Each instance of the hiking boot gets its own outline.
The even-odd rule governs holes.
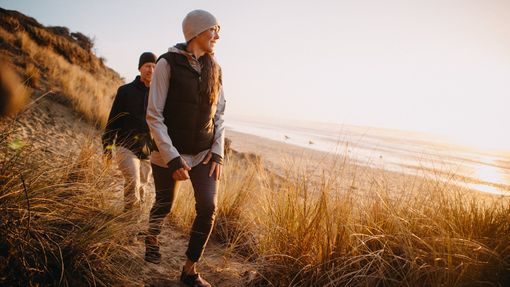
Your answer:
[[[157,237],[152,235],[147,235],[145,238],[146,251],[145,254],[145,261],[156,264],[159,264],[161,261],[161,255],[159,251],[159,243]]]
[[[211,287],[213,286],[204,279],[197,273],[192,275],[187,274],[184,270],[184,267],[183,269],[180,277],[180,281],[184,284],[188,286],[195,287]]]

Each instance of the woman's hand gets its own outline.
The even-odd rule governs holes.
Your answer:
[[[209,177],[211,177],[214,173],[215,175],[215,179],[217,182],[220,178],[222,169],[222,165],[214,161],[212,161],[211,166],[209,173]],[[210,150],[203,162],[204,165],[209,163],[210,160],[211,162],[212,154]]]
[[[182,161],[183,167],[176,170],[172,173],[172,178],[176,181],[181,181],[189,179],[189,176],[188,171],[192,170],[191,169],[183,159]]]

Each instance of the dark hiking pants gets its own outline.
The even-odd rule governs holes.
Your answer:
[[[194,192],[196,216],[191,229],[190,238],[186,255],[191,261],[198,262],[204,250],[213,227],[216,210],[218,185],[218,181],[215,180],[215,173],[210,177],[208,175],[211,167],[212,161],[205,165],[201,163],[190,170],[189,174],[192,184]],[[149,234],[156,236],[160,234],[163,221],[171,210],[175,195],[179,187],[180,183],[173,180],[172,176],[168,168],[165,168],[152,164],[152,168],[156,192],[156,198],[153,206],[150,212],[149,223]]]

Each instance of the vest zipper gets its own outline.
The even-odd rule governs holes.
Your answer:
[[[198,78],[197,93],[198,91],[197,95],[198,93],[198,101],[200,105],[202,100],[201,98],[200,91],[201,79],[201,75],[199,75]]]

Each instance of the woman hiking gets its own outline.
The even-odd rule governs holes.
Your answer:
[[[162,222],[170,211],[177,191],[181,182],[190,178],[194,192],[196,216],[192,225],[185,261],[180,278],[181,282],[189,286],[212,286],[197,273],[196,265],[202,255],[213,227],[216,210],[218,185],[223,163],[225,129],[223,123],[223,115],[225,107],[225,101],[222,89],[220,66],[216,63],[213,53],[215,44],[219,37],[220,24],[211,13],[203,10],[194,10],[187,14],[182,23],[182,28],[186,42],[172,47],[158,59],[150,89],[147,114],[147,122],[157,147],[150,157],[156,192],[156,199],[150,213],[148,234],[145,240],[146,249],[145,260],[157,264],[161,261],[158,238],[161,231]]]

